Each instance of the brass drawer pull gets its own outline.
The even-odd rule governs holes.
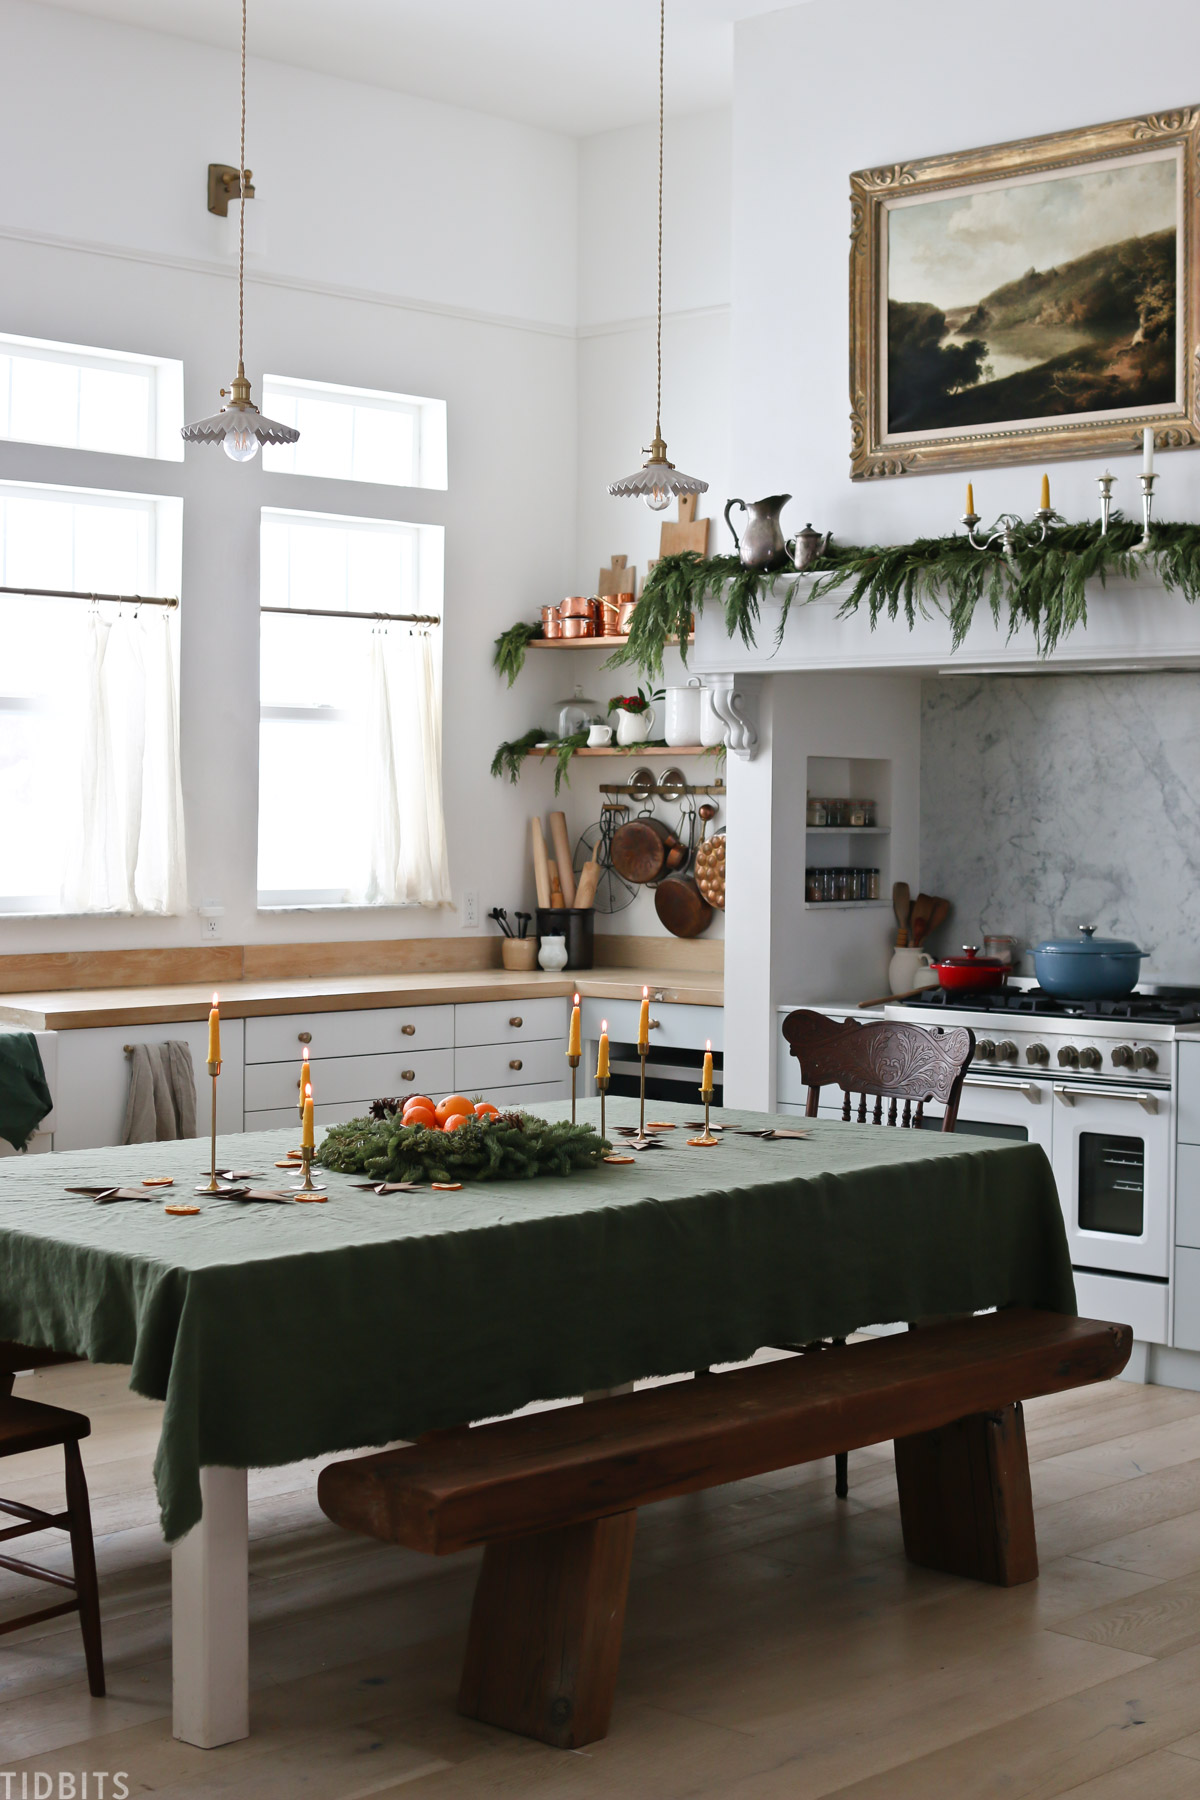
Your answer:
[[[308,1031],[301,1031],[298,1035],[297,1041],[303,1044],[310,1044],[312,1040],[312,1034]]]
[[[523,1018],[520,1016],[512,1016],[509,1020],[510,1027],[515,1028],[521,1028],[523,1024]]]
[[[407,1023],[401,1026],[401,1031],[403,1035],[411,1036],[415,1034],[416,1026],[411,1023]]]
[[[509,1067],[511,1070],[518,1071],[522,1069],[523,1063],[521,1059],[517,1058],[509,1061]]]
[[[648,1029],[652,1030],[657,1029],[661,1029],[661,1022],[655,1019],[648,1019]]]
[[[401,1071],[401,1079],[405,1081],[414,1081],[416,1078],[416,1071],[411,1069],[405,1069]]]

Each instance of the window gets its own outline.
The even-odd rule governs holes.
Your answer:
[[[76,449],[182,461],[182,363],[0,334],[0,438]]]
[[[413,633],[407,625],[380,626],[369,619],[311,617],[302,607],[325,613],[441,613],[442,531],[438,528],[384,520],[264,509],[261,530],[261,605],[295,612],[294,618],[265,611],[261,621],[258,903],[262,906],[402,903],[373,879],[373,845],[377,843],[380,721],[375,704],[379,639],[386,628],[390,651],[407,655]],[[436,705],[436,667],[431,678],[422,669],[413,674],[405,709],[427,729],[433,750],[410,749],[393,785],[409,782],[423,798],[431,782],[440,831],[440,721],[423,715]],[[436,661],[427,642],[412,645],[413,657]]]
[[[263,446],[262,461],[267,471],[413,487],[446,487],[446,408],[443,402],[381,391],[337,386],[265,374],[262,386],[262,410],[269,416],[300,430],[299,442],[289,446]]]
[[[92,675],[93,625],[84,601],[0,594],[0,818],[0,912],[62,911],[72,863],[83,854],[72,812],[91,758],[87,734],[92,720],[82,700]],[[178,592],[181,503],[150,496],[0,483],[0,586],[124,593]],[[140,702],[124,693],[116,704],[128,712]],[[105,905],[102,910],[164,910],[132,903],[128,907]],[[119,760],[123,754],[118,729],[109,742]],[[118,609],[103,609],[114,620]]]

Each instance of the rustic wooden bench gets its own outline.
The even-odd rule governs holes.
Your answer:
[[[1036,1578],[1037,1556],[1021,1400],[1108,1379],[1124,1368],[1133,1338],[1128,1326],[1015,1308],[592,1402],[439,1433],[398,1449],[328,1465],[319,1476],[319,1504],[335,1524],[434,1555],[486,1545],[473,1609],[458,1704],[464,1714],[566,1748],[577,1748],[606,1734],[616,1682],[636,1515],[641,1505],[893,1439],[906,1555],[921,1566],[1008,1586]]]

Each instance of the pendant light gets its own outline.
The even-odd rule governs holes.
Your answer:
[[[640,497],[652,512],[664,511],[673,496],[706,492],[708,487],[707,481],[681,473],[667,458],[666,446],[661,433],[663,185],[665,1],[660,0],[657,262],[656,349],[656,418],[655,431],[645,465],[633,474],[609,484],[609,494],[619,497]]]
[[[186,442],[221,443],[227,455],[236,462],[247,462],[257,455],[260,444],[295,444],[300,434],[296,428],[267,419],[252,402],[250,382],[246,377],[243,358],[246,173],[245,161],[247,0],[242,0],[240,111],[238,298],[238,366],[229,390],[221,389],[221,397],[229,402],[217,414],[182,427],[181,435]]]

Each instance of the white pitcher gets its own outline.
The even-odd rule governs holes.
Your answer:
[[[650,705],[644,711],[633,713],[619,708],[617,712],[617,743],[621,746],[631,746],[646,742],[651,737],[656,717],[655,709]]]
[[[667,744],[672,747],[693,746],[700,743],[702,688],[699,677],[692,677],[686,685],[668,686],[665,691],[665,725],[664,734]]]
[[[930,956],[922,950],[910,947],[896,947],[891,959],[888,972],[890,989],[893,994],[899,994],[926,987],[936,987],[940,981],[932,966]]]

